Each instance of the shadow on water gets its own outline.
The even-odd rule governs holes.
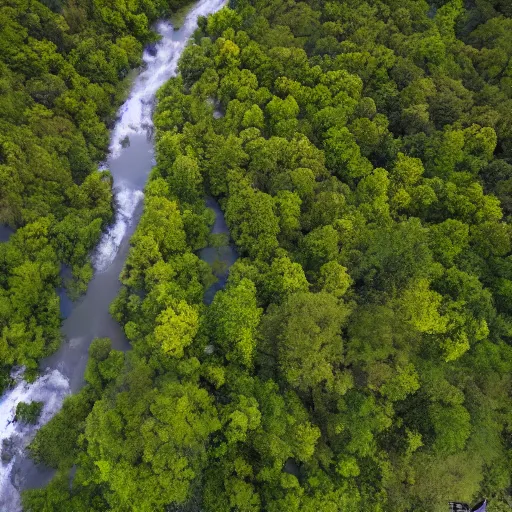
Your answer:
[[[66,287],[66,283],[72,281],[72,272],[71,268],[67,265],[62,265],[61,268],[60,275],[62,282],[62,286],[56,290],[59,297],[60,307],[60,313],[62,318],[65,319],[72,313],[74,305],[74,301],[70,298],[68,289]]]

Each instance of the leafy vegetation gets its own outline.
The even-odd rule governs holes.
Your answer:
[[[9,381],[6,377],[13,365],[24,365],[30,372],[37,368],[38,359],[52,351],[60,342],[59,298],[54,292],[60,281],[59,272],[61,263],[71,266],[75,280],[73,289],[83,291],[93,274],[87,256],[112,216],[111,178],[107,171],[98,173],[96,164],[104,156],[108,141],[107,123],[112,119],[121,99],[122,81],[130,68],[139,65],[143,44],[155,38],[148,26],[153,20],[179,6],[181,2],[141,1],[114,4],[102,1],[74,0],[62,4],[59,0],[9,0],[0,5],[0,210],[0,225],[5,224],[18,229],[8,242],[0,244],[0,389]]]
[[[67,408],[40,431],[35,441],[42,459],[60,470],[47,488],[24,493],[26,511],[182,510],[227,511],[356,511],[438,512],[446,509],[448,499],[490,498],[490,512],[510,509],[511,326],[512,286],[510,204],[512,165],[511,10],[507,1],[483,0],[463,6],[462,0],[370,0],[316,1],[238,0],[202,22],[180,62],[180,75],[161,88],[156,116],[157,163],[146,189],[145,209],[121,278],[124,287],[110,310],[134,346],[127,355],[111,350],[107,339],[93,342],[85,390],[74,398],[77,421],[67,430],[74,456],[59,452],[57,432],[67,420]],[[228,284],[207,307],[202,295],[212,281],[211,269],[195,255],[207,242],[211,216],[202,199],[205,191],[218,198],[241,257],[231,269]],[[74,462],[78,467],[70,490],[68,472]],[[212,116],[215,103],[220,104],[224,117]]]
[[[19,402],[16,408],[15,421],[18,421],[29,424],[36,424],[38,420],[44,404],[43,402],[33,401],[29,403]]]

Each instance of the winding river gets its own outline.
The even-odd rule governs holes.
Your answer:
[[[197,26],[197,18],[214,12],[223,6],[226,0],[199,0],[190,10],[181,28],[175,31],[170,23],[162,22],[156,27],[162,37],[157,45],[143,54],[144,68],[135,80],[129,97],[120,109],[117,121],[112,133],[109,157],[105,165],[113,175],[117,211],[114,223],[104,234],[92,258],[95,269],[95,274],[84,297],[68,309],[62,328],[64,340],[59,350],[41,363],[41,376],[34,382],[29,384],[22,379],[21,372],[13,374],[17,384],[0,398],[0,449],[2,453],[0,464],[0,511],[16,512],[21,510],[19,489],[43,486],[52,475],[52,471],[37,466],[24,455],[24,450],[39,428],[59,410],[66,395],[78,391],[83,384],[89,344],[96,337],[109,337],[115,349],[128,350],[129,345],[120,326],[109,315],[108,306],[118,293],[120,286],[118,278],[124,264],[129,247],[129,240],[134,231],[142,211],[143,189],[149,173],[155,162],[152,135],[152,114],[156,92],[168,79],[176,74],[178,61],[185,46]],[[208,291],[204,301],[210,302],[215,292],[224,285],[228,268],[236,258],[236,252],[230,247],[219,249],[204,249],[200,256],[208,262],[220,257],[226,263],[218,283]],[[44,405],[37,425],[29,426],[13,422],[16,406],[19,402],[42,401]],[[217,217],[213,232],[228,232],[220,208],[213,200],[208,200],[208,206],[214,209]],[[10,232],[4,228],[0,232],[2,239],[7,238]]]

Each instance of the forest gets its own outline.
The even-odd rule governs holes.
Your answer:
[[[471,502],[487,497],[490,512],[510,511],[512,435],[512,4],[507,0],[231,0],[228,6],[201,21],[181,59],[178,74],[159,91],[155,114],[156,162],[145,191],[144,209],[121,277],[122,289],[110,309],[133,346],[126,354],[112,349],[107,338],[92,341],[85,385],[36,436],[29,449],[34,459],[58,470],[47,487],[23,493],[25,512],[200,512],[443,512],[449,499]],[[6,371],[16,364],[35,370],[39,358],[60,343],[57,286],[60,263],[72,266],[78,289],[84,289],[92,272],[87,255],[113,215],[109,174],[93,172],[108,143],[108,124],[122,95],[122,77],[139,62],[142,46],[154,38],[148,26],[170,6],[144,1],[69,0],[60,4],[4,3],[0,15],[1,71],[0,221],[19,229],[0,248],[0,359]],[[198,251],[211,243],[212,212],[205,205],[207,195],[218,199],[240,257],[230,270],[227,286],[207,305],[203,295],[215,280],[215,269],[199,258]]]
[[[72,296],[84,292],[93,272],[88,256],[112,217],[111,179],[108,171],[97,172],[99,162],[105,155],[109,139],[108,128],[126,92],[128,71],[140,64],[143,45],[155,39],[149,24],[180,5],[180,1],[138,0],[112,7],[108,1],[71,0],[63,4],[58,0],[3,0],[0,4],[0,223],[17,229],[7,243],[0,243],[0,393],[9,383],[9,373],[13,366],[25,366],[27,379],[36,377],[39,359],[53,351],[61,343],[59,301],[55,289],[63,283],[59,274],[62,264],[70,267],[73,278],[67,284]]]

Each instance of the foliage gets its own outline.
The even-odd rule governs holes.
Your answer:
[[[16,408],[15,421],[19,421],[23,423],[32,424],[36,424],[39,418],[44,402],[33,401],[29,403],[19,402]]]
[[[155,115],[157,163],[149,184],[145,210],[121,278],[124,287],[111,308],[135,348],[123,359],[103,346],[101,360],[91,363],[88,380],[96,395],[93,409],[81,425],[73,491],[59,477],[46,489],[25,495],[26,510],[40,510],[42,503],[64,511],[72,499],[86,510],[323,511],[438,512],[451,499],[491,498],[490,511],[509,509],[512,353],[510,348],[512,289],[510,206],[512,142],[511,19],[507,1],[484,0],[478,2],[409,0],[317,1],[238,0],[201,22],[179,65],[181,75],[163,86]],[[193,252],[207,243],[208,220],[202,198],[205,192],[218,198],[241,257],[231,269],[226,287],[208,307],[201,302],[212,272]],[[27,263],[10,279],[14,284],[37,273]],[[220,105],[225,116],[213,116],[213,104]],[[32,85],[36,95],[43,88],[39,82]],[[22,334],[8,330],[9,341]]]
[[[7,224],[18,231],[6,242],[0,244],[0,373],[1,391],[12,366],[23,365],[30,371],[37,367],[38,360],[56,348],[60,342],[59,323],[59,301],[55,289],[61,285],[60,265],[69,265],[74,276],[69,288],[74,297],[85,291],[93,272],[87,258],[112,216],[111,176],[108,171],[98,172],[96,163],[104,157],[108,141],[108,125],[113,118],[121,99],[122,82],[130,68],[139,65],[143,44],[156,39],[149,27],[153,21],[184,3],[178,0],[167,3],[157,0],[127,3],[91,2],[87,0],[51,1],[13,0],[0,6],[0,197],[0,225]]]

